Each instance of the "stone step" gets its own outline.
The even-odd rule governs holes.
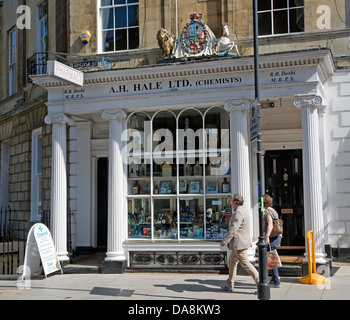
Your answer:
[[[97,264],[90,264],[92,265],[86,264],[69,264],[64,266],[63,267],[63,273],[66,274],[96,274],[101,273],[101,266]]]

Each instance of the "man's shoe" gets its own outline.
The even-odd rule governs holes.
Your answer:
[[[221,287],[221,290],[230,292],[234,292],[234,288],[230,288],[225,285]]]
[[[274,282],[270,282],[269,285],[271,288],[280,288],[280,284],[278,284]]]

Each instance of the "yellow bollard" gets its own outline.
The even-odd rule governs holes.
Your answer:
[[[316,273],[316,266],[315,251],[315,247],[314,232],[315,231],[311,230],[307,233],[307,240],[308,262],[308,268],[309,274],[299,279],[299,282],[303,284],[309,284],[316,285],[323,284],[327,283],[328,279],[321,275]],[[310,243],[310,239],[311,241],[311,246]]]

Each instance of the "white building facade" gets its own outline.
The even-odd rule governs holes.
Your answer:
[[[258,192],[256,142],[250,140],[250,126],[251,104],[254,99],[254,72],[252,56],[205,59],[127,69],[85,72],[84,87],[74,87],[49,76],[33,76],[33,82],[48,90],[48,114],[44,122],[52,125],[51,229],[60,260],[68,261],[66,244],[67,206],[77,211],[72,220],[73,247],[79,249],[106,248],[105,268],[122,272],[127,267],[139,267],[204,265],[213,267],[224,263],[226,249],[218,246],[227,231],[231,211],[228,202],[233,193],[242,193],[251,216],[252,243],[256,244],[258,239]],[[337,71],[330,48],[261,55],[260,63],[262,114],[261,122],[264,165],[263,190],[274,197],[275,204],[285,223],[284,246],[305,246],[307,230],[315,230],[317,263],[326,264],[332,253],[347,256],[350,246],[349,201],[350,183],[350,130],[349,95],[350,75],[348,71]],[[254,246],[250,252],[251,261],[255,259]]]

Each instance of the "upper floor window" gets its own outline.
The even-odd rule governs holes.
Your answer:
[[[47,1],[45,1],[39,5],[37,9],[38,13],[37,30],[37,52],[44,53],[46,53],[48,48],[48,5]]]
[[[108,52],[128,50],[139,49],[139,0],[101,0],[100,16],[102,37],[101,35],[101,44],[102,52]]]
[[[16,49],[17,51],[16,38],[16,30],[14,29],[9,32],[8,37],[8,49],[9,69],[9,86],[8,90],[9,96],[15,94],[16,90],[16,70],[17,54]]]
[[[38,128],[32,132],[32,155],[31,190],[31,218],[33,221],[37,221],[41,219],[42,205],[42,128]]]
[[[287,34],[304,32],[304,0],[259,0],[258,3],[259,27],[259,36]]]

